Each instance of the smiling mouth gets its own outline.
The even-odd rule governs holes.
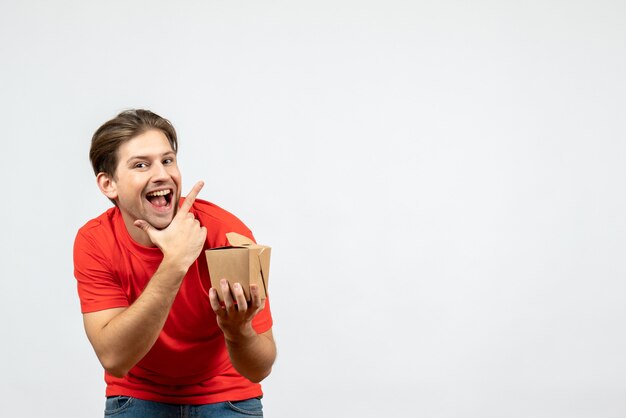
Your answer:
[[[172,199],[172,189],[167,189],[165,190],[155,191],[146,194],[146,199],[154,206],[158,208],[166,208],[170,206]]]

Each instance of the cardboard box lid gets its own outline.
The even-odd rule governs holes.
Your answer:
[[[235,232],[228,232],[230,233],[226,233],[226,238],[227,236],[228,241],[232,247],[246,246],[250,245],[254,246],[258,245],[253,241],[249,238],[243,235],[239,234]]]

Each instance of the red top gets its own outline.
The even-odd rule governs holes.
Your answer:
[[[116,378],[105,372],[106,396],[124,395],[152,401],[171,403],[201,404],[248,399],[262,394],[261,387],[241,376],[233,367],[227,352],[222,332],[219,328],[208,298],[210,282],[205,256],[203,251],[199,258],[190,267],[181,285],[163,329],[154,345],[144,358],[122,378]],[[74,264],[82,312],[86,313],[120,307],[127,307],[136,300],[161,263],[163,256],[159,248],[140,246],[130,237],[118,208],[114,207],[87,223],[78,231],[74,246]],[[205,249],[228,245],[225,233],[236,232],[254,239],[250,230],[235,216],[211,203],[196,198],[191,211],[207,230]],[[253,327],[258,334],[267,331],[273,326],[268,297],[264,309],[253,319]]]

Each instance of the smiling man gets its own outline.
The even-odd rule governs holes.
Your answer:
[[[220,305],[216,290],[211,288],[203,250],[228,245],[225,233],[236,232],[254,239],[252,233],[238,218],[215,205],[196,198],[204,183],[197,182],[185,199],[181,197],[181,175],[177,162],[177,135],[169,121],[147,110],[124,111],[100,127],[92,138],[90,157],[99,189],[115,206],[84,225],[77,233],[74,248],[74,265],[86,333],[105,371],[106,391],[105,415],[119,417],[221,417],[262,416],[260,381],[269,374],[276,355],[269,300],[260,298],[258,287],[251,285],[251,300],[246,300],[242,287],[237,283],[230,287],[226,279],[220,282],[225,302]]]

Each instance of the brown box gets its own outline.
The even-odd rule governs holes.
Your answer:
[[[217,290],[220,302],[224,300],[219,282],[223,278],[227,279],[231,286],[235,283],[240,283],[244,291],[247,300],[250,300],[250,284],[258,284],[261,299],[266,299],[267,293],[271,247],[256,244],[249,238],[234,232],[225,234],[231,246],[210,249],[205,251],[211,282],[211,286]]]

